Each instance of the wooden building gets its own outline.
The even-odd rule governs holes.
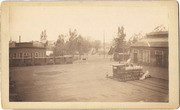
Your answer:
[[[10,47],[9,49],[9,53],[10,65],[19,66],[34,65],[34,63],[37,63],[33,60],[36,58],[36,59],[40,59],[41,57],[41,59],[46,57],[46,48],[42,45],[36,45],[32,42],[23,42],[19,43],[15,43],[15,45]]]
[[[15,59],[24,58],[33,58],[37,57],[35,58],[41,57],[45,57],[46,55],[46,48],[43,46],[37,46],[33,45],[33,42],[24,42],[20,43],[15,43],[15,46],[14,47],[10,47],[9,50],[9,56],[10,54],[9,58]]]
[[[159,32],[152,32],[148,34],[142,39],[135,43],[131,45],[130,50],[131,55],[131,59],[132,59],[134,63],[138,63],[142,64],[155,66],[168,67],[168,52],[169,54],[168,47],[168,32],[166,31],[163,31]]]
[[[47,57],[46,54],[46,49],[42,43],[38,42],[26,42],[18,43],[13,42],[9,43],[11,44],[9,48],[9,66],[24,66],[37,65],[41,65],[58,64],[71,64],[73,63],[73,59],[72,55],[56,56]]]

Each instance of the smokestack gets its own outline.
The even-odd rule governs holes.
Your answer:
[[[19,44],[21,41],[21,36],[19,36]]]

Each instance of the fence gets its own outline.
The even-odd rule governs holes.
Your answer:
[[[26,66],[41,65],[45,65],[60,64],[72,64],[73,62],[73,57],[71,56],[60,56],[56,57],[43,57],[33,58],[29,58],[13,59],[9,59],[9,65],[12,66]]]

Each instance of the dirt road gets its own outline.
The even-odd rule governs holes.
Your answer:
[[[23,101],[45,101],[52,102],[50,101],[72,102],[76,101],[89,102],[110,102],[114,101],[119,102],[134,102],[138,101],[145,102],[168,102],[168,80],[156,78],[152,78],[141,81],[138,80],[134,81],[121,82],[114,80],[106,78],[106,74],[112,75],[112,70],[111,65],[115,62],[110,62],[109,59],[104,59],[98,56],[90,56],[87,61],[77,61],[73,64],[63,65],[50,65],[40,66],[18,67],[14,67],[10,68],[11,76],[12,76],[12,80],[16,82],[16,87],[12,90],[11,88],[12,93],[18,94],[18,98]],[[13,100],[17,100],[12,98],[11,98]]]

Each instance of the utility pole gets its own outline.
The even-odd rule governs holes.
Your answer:
[[[125,55],[124,50],[124,46],[123,48],[123,63],[125,61],[124,58],[124,53]]]
[[[104,60],[105,58],[105,33],[103,31],[103,43],[104,55]]]

